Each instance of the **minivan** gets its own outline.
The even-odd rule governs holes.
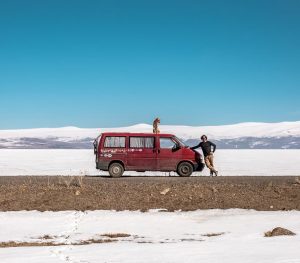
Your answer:
[[[94,140],[94,152],[96,156],[96,168],[105,171],[109,171],[110,176],[115,178],[123,175],[124,171],[136,171],[140,172],[151,171],[166,171],[164,172],[176,171],[180,176],[185,177],[189,176],[195,171],[202,171],[204,167],[203,160],[201,154],[191,149],[183,143],[175,135],[169,134],[137,133],[103,133]]]

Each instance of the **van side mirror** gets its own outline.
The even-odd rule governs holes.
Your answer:
[[[179,150],[181,148],[179,144],[176,143],[172,148],[172,150],[173,152]]]

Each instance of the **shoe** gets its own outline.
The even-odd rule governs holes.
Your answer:
[[[215,171],[215,176],[218,176],[218,171]]]

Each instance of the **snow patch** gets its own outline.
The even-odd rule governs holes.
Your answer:
[[[242,262],[278,263],[283,262],[299,262],[300,254],[300,226],[300,211],[282,211],[262,212],[250,210],[231,209],[229,210],[201,210],[190,212],[181,212],[163,213],[156,210],[145,213],[137,211],[124,211],[120,212],[110,211],[95,211],[79,212],[75,211],[55,212],[22,211],[18,212],[0,212],[0,227],[1,231],[0,242],[11,241],[38,241],[38,237],[47,235],[53,237],[55,241],[72,243],[87,239],[98,238],[106,233],[115,233],[116,242],[80,246],[38,247],[4,248],[0,249],[0,259],[2,263],[37,262],[51,263],[56,262],[87,262],[91,263],[106,262],[221,262],[229,263]],[[294,232],[296,236],[281,236],[270,238],[264,237],[264,233],[278,225],[289,229]],[[126,233],[129,235],[120,235],[116,233]]]
[[[108,175],[107,172],[96,170],[95,165],[95,157],[92,150],[62,150],[52,149],[32,150],[25,149],[21,150],[3,149],[0,152],[0,176],[27,175]],[[217,150],[215,153],[215,165],[219,171],[219,175],[234,176],[245,175],[258,176],[277,175],[281,176],[288,175],[300,176],[300,150]],[[177,176],[176,172],[148,172],[144,173],[130,172],[125,172],[125,175],[154,176]],[[195,172],[192,176],[209,176],[208,168],[201,172]]]

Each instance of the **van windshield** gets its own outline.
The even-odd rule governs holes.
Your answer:
[[[182,146],[186,146],[186,145],[183,141],[182,143],[182,139],[181,141],[178,137],[174,136],[175,140],[179,142],[181,145]]]

